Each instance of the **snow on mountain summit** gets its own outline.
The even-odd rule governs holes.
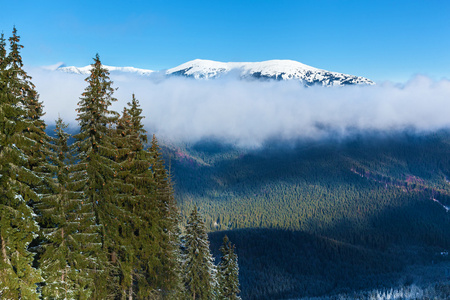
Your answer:
[[[302,63],[290,60],[272,60],[260,62],[230,62],[226,63],[208,60],[196,59],[185,63],[177,67],[167,70],[165,74],[172,75],[180,73],[186,76],[190,76],[197,79],[202,78],[214,78],[224,73],[237,69],[241,70],[243,74],[249,74],[257,72],[270,76],[277,74],[292,74],[299,70],[319,71],[319,69],[302,64]]]
[[[220,77],[231,72],[236,72],[241,78],[256,79],[297,80],[308,86],[317,84],[325,86],[362,84],[366,84],[370,85],[374,84],[371,80],[357,76],[323,70],[306,65],[296,61],[288,60],[273,60],[258,62],[228,62],[228,63],[206,60],[197,59],[185,63],[179,66],[166,71],[166,75],[176,75],[195,78],[196,79],[211,79]]]
[[[235,76],[239,79],[256,80],[296,80],[306,86],[318,85],[327,86],[360,85],[374,85],[373,81],[363,77],[328,71],[312,67],[293,60],[271,60],[259,62],[221,62],[208,60],[196,59],[164,71],[157,72],[150,70],[142,69],[131,67],[123,67],[103,66],[113,73],[121,73],[136,74],[142,76],[149,76],[153,73],[169,77],[174,76],[180,76],[198,79],[214,79],[228,75]],[[91,69],[91,66],[80,67],[66,66],[62,65],[55,70],[70,73],[81,74],[88,75]]]

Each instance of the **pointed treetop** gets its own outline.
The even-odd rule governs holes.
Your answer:
[[[6,56],[6,41],[4,37],[4,33],[2,32],[0,35],[0,57]]]
[[[6,58],[6,40],[5,40],[3,32],[2,32],[0,36],[0,70],[5,70],[6,68],[7,63]]]
[[[140,107],[139,102],[136,98],[134,93],[133,92],[131,102],[126,103],[129,107],[127,111],[129,115],[132,128],[132,129],[135,133],[139,135],[139,139],[140,139],[142,143],[147,143],[147,133],[142,123],[142,119],[145,117],[140,114],[142,114],[142,110]]]
[[[223,244],[226,245],[229,243],[229,239],[226,234],[223,239]]]
[[[23,47],[24,46],[19,44],[20,40],[20,36],[17,35],[17,30],[14,26],[13,31],[13,35],[9,38],[10,46],[10,50],[9,56],[14,68],[16,69],[20,69],[24,66],[23,65],[22,59],[20,55],[20,51]],[[24,74],[19,74],[22,75]]]
[[[79,107],[78,109],[77,120],[81,126],[84,132],[95,129],[98,133],[102,130],[98,127],[107,126],[116,122],[119,114],[109,109],[112,103],[118,100],[112,96],[115,90],[112,86],[113,82],[109,79],[109,71],[103,67],[100,61],[98,53],[94,59],[90,73],[90,74],[85,80],[88,84],[78,103]]]

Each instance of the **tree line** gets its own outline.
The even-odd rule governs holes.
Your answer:
[[[15,27],[9,40],[9,53],[3,33],[0,37],[0,239],[1,246],[0,273],[0,298],[5,299],[239,299],[238,265],[234,247],[226,236],[220,249],[222,255],[218,266],[214,265],[204,222],[195,206],[184,229],[181,225],[170,174],[165,167],[158,141],[154,135],[147,149],[147,134],[142,124],[143,114],[135,94],[120,114],[109,108],[116,99],[108,70],[103,66],[97,53],[86,80],[87,85],[78,102],[77,117],[79,132],[72,136],[65,131],[67,125],[58,117],[53,137],[46,133],[47,126],[43,120],[44,108],[31,78],[24,70],[20,51],[23,47]]]

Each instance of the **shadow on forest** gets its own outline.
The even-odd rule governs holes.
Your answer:
[[[342,220],[318,234],[301,231],[255,228],[213,232],[209,234],[214,256],[219,257],[218,250],[225,233],[236,246],[240,269],[240,280],[243,299],[285,299],[301,297],[312,297],[356,292],[395,287],[413,283],[426,284],[444,279],[450,280],[450,259],[439,254],[450,247],[450,233],[446,229],[450,223],[450,216],[431,202],[419,201],[419,203],[411,202],[402,207],[384,211],[371,217],[366,228],[357,228],[350,220]],[[440,263],[446,264],[447,273],[432,271],[423,272],[426,268],[430,269]]]

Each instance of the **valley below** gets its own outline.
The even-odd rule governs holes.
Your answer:
[[[288,144],[275,140],[267,141],[263,147],[256,149],[243,149],[213,139],[203,140],[194,144],[166,144],[164,148],[166,161],[170,168],[182,217],[186,219],[194,204],[198,206],[208,226],[212,249],[217,249],[225,233],[236,246],[240,267],[241,295],[243,299],[297,299],[307,297],[330,299],[365,297],[391,291],[410,291],[412,287],[420,289],[423,297],[429,295],[443,299],[449,295],[450,261],[448,254],[450,247],[450,215],[447,210],[450,205],[450,185],[447,180],[450,175],[450,131],[421,134],[411,133],[363,134],[340,140],[319,141],[302,141]]]

